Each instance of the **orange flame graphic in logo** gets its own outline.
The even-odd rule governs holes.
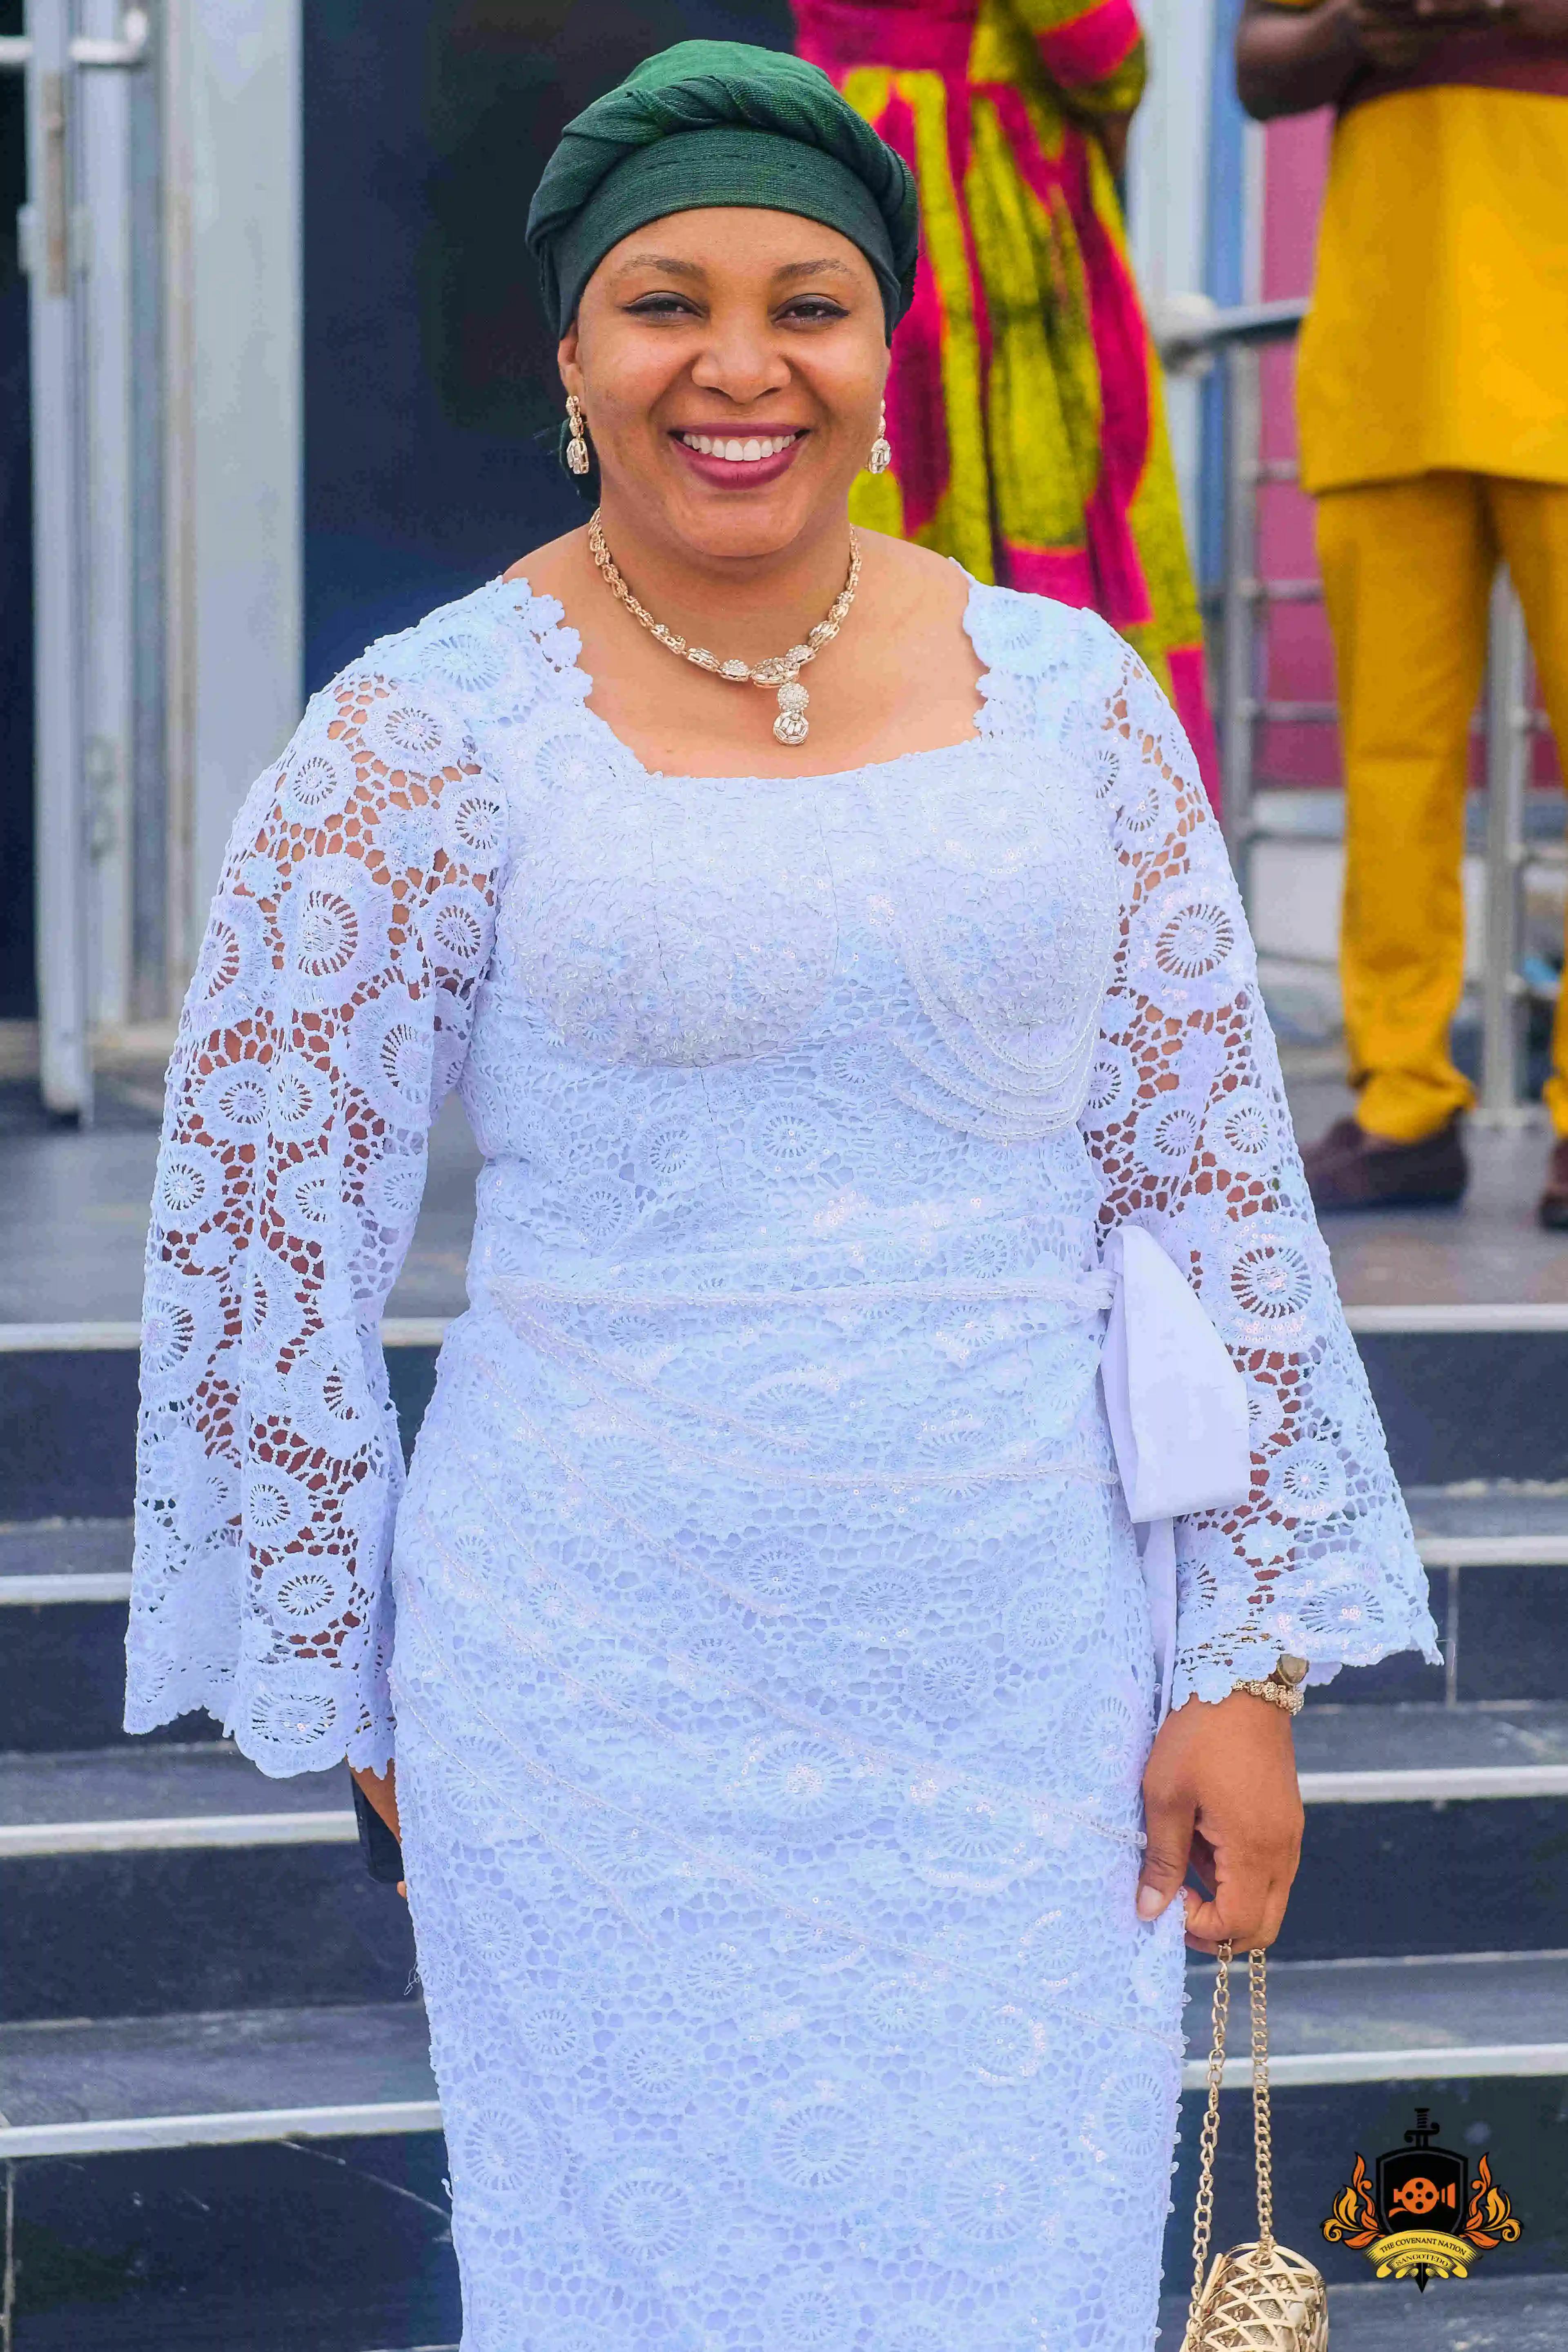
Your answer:
[[[1515,2241],[1521,2236],[1521,2224],[1513,2216],[1510,2198],[1492,2181],[1488,2156],[1483,2152],[1479,2158],[1470,2199],[1461,2233],[1477,2248],[1492,2249],[1500,2242]]]
[[[1358,2248],[1365,2247],[1380,2235],[1381,2230],[1369,2174],[1363,2157],[1356,2153],[1352,2180],[1335,2199],[1330,2217],[1322,2225],[1323,2237]]]

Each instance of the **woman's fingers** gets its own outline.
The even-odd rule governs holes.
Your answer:
[[[1160,1916],[1181,1887],[1191,1860],[1196,1807],[1192,1795],[1174,1787],[1152,1791],[1145,1786],[1145,1845],[1136,1899],[1137,1916],[1147,1921]]]
[[[1190,1889],[1186,1894],[1186,1932],[1187,1947],[1213,1953],[1221,1942],[1228,1940],[1237,1951],[1266,1948],[1276,1939],[1283,1917],[1290,1880],[1270,1874],[1261,1879],[1226,1879],[1223,1874],[1214,1896],[1207,1900]]]
[[[1282,1810],[1275,1817],[1264,1811],[1260,1819],[1211,1846],[1208,1860],[1199,1874],[1212,1892],[1207,1897],[1187,1891],[1186,1936],[1190,1946],[1211,1951],[1227,1939],[1239,1950],[1264,1948],[1275,1941],[1282,1922],[1299,1854],[1300,1831],[1293,1811]]]

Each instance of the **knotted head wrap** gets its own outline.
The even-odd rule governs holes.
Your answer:
[[[547,313],[565,335],[593,269],[621,239],[653,221],[685,210],[741,205],[792,213],[832,227],[860,247],[879,280],[889,337],[912,299],[918,242],[916,191],[909,169],[841,96],[822,70],[789,54],[729,42],[688,40],[648,60],[567,125],[529,208],[526,240],[539,268]]]

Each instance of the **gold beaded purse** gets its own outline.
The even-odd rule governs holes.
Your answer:
[[[1324,2280],[1312,2263],[1275,2242],[1272,2231],[1271,2129],[1268,2065],[1265,1951],[1254,1948],[1249,1956],[1251,2026],[1253,2114],[1258,2212],[1258,2239],[1220,2252],[1205,2276],[1213,2217],[1214,2171],[1229,1992],[1230,1944],[1218,1947],[1213,2003],[1213,2029],[1193,2236],[1194,2284],[1181,2352],[1327,2352],[1328,2317]]]

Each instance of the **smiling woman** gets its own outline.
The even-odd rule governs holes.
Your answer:
[[[750,700],[715,694],[713,679],[800,690],[799,671],[812,659],[810,730],[814,757],[827,740],[842,764],[950,745],[974,734],[977,667],[960,623],[967,583],[955,566],[877,534],[862,534],[852,589],[847,494],[878,438],[890,303],[901,299],[891,248],[873,257],[828,224],[761,206],[715,203],[659,219],[655,241],[642,225],[607,248],[590,275],[559,342],[562,383],[580,410],[600,465],[603,499],[597,524],[608,561],[600,562],[587,535],[575,532],[527,560],[528,583],[573,612],[595,709],[648,766],[700,774],[800,772],[805,725],[780,732]],[[887,625],[872,634],[857,629],[854,612],[874,593]],[[547,173],[531,234],[550,218],[551,175]],[[605,600],[602,582],[626,588],[620,608]],[[626,630],[626,607],[647,623],[641,635]],[[603,219],[601,234],[621,224],[623,208]]]
[[[792,246],[833,236],[781,214],[727,208],[716,242],[712,217],[692,212],[661,224],[667,244],[689,236],[688,252],[643,253],[634,236],[612,251],[602,268],[602,289],[594,281],[561,345],[562,375],[570,389],[585,383],[580,344],[586,331],[609,394],[608,414],[597,406],[596,438],[614,432],[614,414],[636,404],[647,417],[650,371],[669,370],[672,335],[682,380],[676,407],[691,409],[693,393],[706,393],[703,418],[663,427],[678,446],[698,459],[697,477],[723,489],[756,490],[791,466],[815,431],[820,456],[831,418],[804,413],[824,358],[801,383],[799,367],[766,366],[760,383],[747,373],[740,385],[719,384],[710,365],[704,377],[686,380],[681,331],[709,333],[716,310],[732,314],[727,330],[752,341],[759,320],[773,341],[782,332],[799,342],[810,332],[853,320],[863,331],[833,337],[826,367],[841,383],[847,364],[861,399],[878,373],[862,329],[882,315],[871,268],[843,238],[832,237],[845,250],[784,259]],[[863,463],[871,441],[858,415],[852,419],[855,467]],[[663,344],[650,345],[635,328],[664,329]],[[733,236],[737,225],[750,240],[737,249]]]
[[[1273,1937],[1301,1823],[1284,1704],[1300,1675],[1434,1642],[1422,1575],[1306,1201],[1240,908],[1188,746],[1146,668],[1105,624],[848,522],[915,261],[908,174],[820,73],[796,59],[704,43],[658,58],[569,127],[530,223],[572,410],[599,456],[600,515],[344,671],[241,812],[172,1067],[150,1261],[130,1726],[209,1705],[269,1772],[348,1762],[402,1841],[450,2151],[468,2352],[1149,2352],[1180,2077],[1183,1947]],[[416,1215],[429,1124],[456,1085],[484,1155],[465,1314],[449,1334],[405,1491],[375,1330]]]

